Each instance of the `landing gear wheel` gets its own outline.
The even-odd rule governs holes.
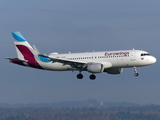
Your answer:
[[[133,67],[134,69],[134,73],[135,71],[134,75],[137,76],[139,75],[137,71],[137,67]]]
[[[96,77],[93,73],[91,76],[90,74],[90,79],[93,80],[97,79],[96,78]]]
[[[78,74],[77,77],[78,79],[82,79],[83,77],[83,75],[82,74]]]
[[[133,75],[137,76],[140,74],[136,73]]]

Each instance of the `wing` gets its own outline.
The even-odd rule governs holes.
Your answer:
[[[76,61],[78,60],[74,61],[76,60],[70,60],[62,58],[56,58],[41,54],[39,50],[37,49],[35,45],[33,47],[35,51],[36,51],[39,56],[45,57],[50,59],[53,63],[56,62],[62,63],[64,65],[70,65],[72,68],[70,69],[74,69],[74,68],[79,69],[83,69],[87,66],[87,62],[81,61]]]
[[[79,61],[75,60],[77,61],[73,60],[70,60],[62,58],[56,58],[48,56],[41,54],[40,55],[40,56],[48,58],[54,63],[54,62],[58,62],[63,64],[64,65],[69,65],[73,67],[71,68],[76,68],[81,69],[85,68],[87,66],[87,62],[83,61]]]

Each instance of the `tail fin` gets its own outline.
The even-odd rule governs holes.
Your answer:
[[[27,60],[34,57],[34,55],[37,55],[36,51],[31,47],[31,46],[21,34],[20,32],[13,32],[12,34],[15,40],[14,41],[17,53],[19,59],[23,60]]]
[[[39,64],[36,59],[36,57],[39,53],[31,47],[31,46],[26,40],[20,33],[21,32],[13,32],[12,34],[15,40],[14,41],[18,57],[18,58],[13,59],[11,58],[5,58],[11,60],[11,62],[22,65],[27,66],[33,67],[36,68],[42,69],[42,68]]]

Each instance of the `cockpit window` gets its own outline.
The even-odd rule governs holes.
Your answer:
[[[146,53],[142,53],[141,56],[150,56],[150,54]]]

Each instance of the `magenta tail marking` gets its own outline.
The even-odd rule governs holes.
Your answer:
[[[32,67],[36,68],[43,69],[38,63],[35,59],[34,56],[34,55],[30,50],[29,48],[23,45],[16,45],[16,46],[22,54],[23,55],[25,60],[29,60],[28,61],[27,63]]]

